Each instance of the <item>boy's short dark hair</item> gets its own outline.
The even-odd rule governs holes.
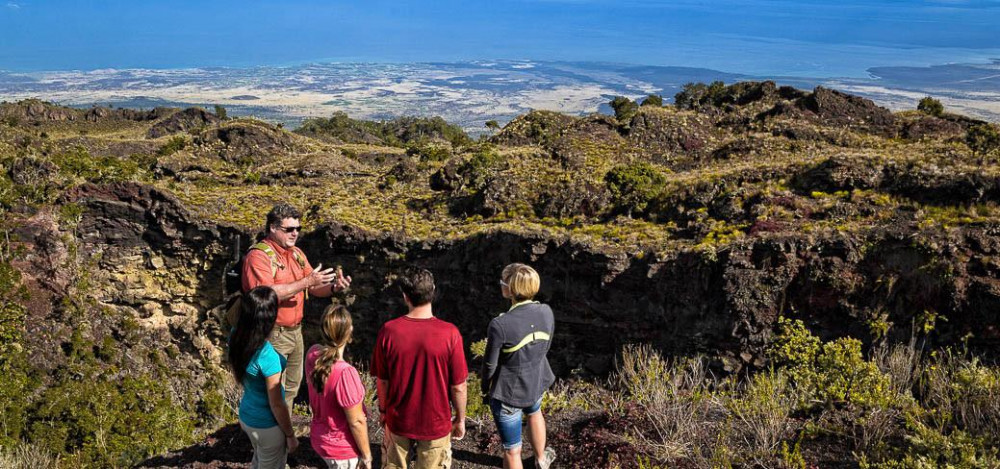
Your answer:
[[[301,213],[294,207],[286,203],[280,203],[275,205],[267,215],[265,230],[265,234],[273,226],[280,226],[282,221],[287,218],[301,219]]]
[[[399,279],[398,283],[401,290],[409,300],[412,306],[420,306],[432,302],[434,296],[435,290],[434,278],[432,273],[425,269],[415,269],[402,275]]]

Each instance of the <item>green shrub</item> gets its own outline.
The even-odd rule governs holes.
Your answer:
[[[488,402],[488,398],[481,393],[481,379],[477,373],[470,372],[467,381],[467,403],[466,412],[467,418],[473,419],[478,421],[482,421],[491,418],[491,413]]]
[[[970,127],[967,132],[965,141],[974,154],[982,156],[986,156],[1000,148],[1000,134],[995,127],[990,124],[985,123]]]
[[[644,161],[627,165],[617,166],[606,174],[604,180],[612,195],[612,199],[618,210],[626,212],[630,218],[635,213],[643,213],[649,204],[662,190],[666,177],[656,168]]]
[[[178,135],[170,138],[158,151],[158,155],[163,156],[168,156],[184,149],[187,145],[187,140],[183,135]]]
[[[37,401],[40,405],[33,411],[30,437],[32,442],[50,451],[65,454],[76,454],[83,462],[102,467],[131,465],[147,457],[184,444],[192,440],[194,416],[175,404],[171,398],[171,391],[163,380],[136,376],[115,377],[105,372],[86,380],[74,379],[71,373],[65,373],[66,377],[44,391]]]
[[[928,96],[921,99],[918,104],[917,109],[919,111],[929,115],[938,117],[942,115],[944,111],[944,106],[940,101],[929,96]]]
[[[216,117],[217,117],[222,120],[226,120],[227,118],[227,112],[226,108],[220,105],[215,105],[214,108],[215,113]]]
[[[471,144],[472,140],[460,127],[448,123],[440,117],[403,117],[379,122],[351,119],[345,112],[336,112],[328,119],[318,118],[308,119],[294,132],[307,135],[332,137],[347,143],[378,143],[400,147],[415,143],[424,144],[434,140],[443,140],[448,142],[454,147]]]
[[[786,369],[792,382],[800,394],[800,404],[807,405],[817,402],[822,403],[845,402],[871,407],[885,407],[894,396],[890,391],[892,387],[889,377],[878,369],[874,363],[865,359],[862,354],[860,341],[852,338],[842,338],[824,344],[807,330],[801,320],[791,320],[783,317],[778,320],[777,334],[768,348],[768,355],[774,365]]]
[[[615,114],[616,119],[622,124],[628,124],[637,113],[639,107],[637,103],[623,96],[616,96],[609,104],[612,108]]]
[[[641,106],[648,106],[663,107],[663,100],[662,96],[658,95],[650,94],[642,100]]]
[[[406,155],[415,156],[422,162],[439,162],[449,160],[452,156],[452,152],[447,146],[430,144],[426,144],[422,145],[412,145],[407,148]]]
[[[488,180],[504,168],[504,161],[502,157],[495,149],[490,146],[483,146],[463,165],[460,171],[466,178],[470,187],[475,190],[482,189],[486,184]]]
[[[981,439],[973,437],[962,431],[957,431],[947,434],[912,419],[908,424],[912,433],[906,436],[906,445],[898,450],[901,454],[899,459],[874,462],[869,462],[866,457],[861,456],[859,464],[862,469],[936,469],[940,468],[957,469],[995,468],[1000,466],[996,448],[986,446]]]
[[[726,95],[726,85],[721,81],[715,81],[708,85],[701,83],[688,83],[683,86],[681,91],[675,95],[674,99],[676,107],[682,109],[696,109],[708,105],[719,105]]]

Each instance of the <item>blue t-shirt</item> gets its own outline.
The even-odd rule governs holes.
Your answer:
[[[246,425],[256,428],[270,428],[278,424],[270,408],[266,388],[266,377],[281,373],[284,369],[286,364],[286,358],[275,351],[270,342],[266,342],[251,359],[247,366],[243,384],[244,393],[240,403],[239,412],[239,417]],[[282,387],[282,397],[284,397],[284,391]]]

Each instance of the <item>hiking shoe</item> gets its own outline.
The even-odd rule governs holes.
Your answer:
[[[556,458],[556,454],[555,450],[550,447],[546,447],[541,458],[536,460],[536,464],[535,465],[536,469],[549,469],[553,462]]]

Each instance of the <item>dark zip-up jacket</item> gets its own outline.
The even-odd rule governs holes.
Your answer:
[[[550,306],[540,303],[533,302],[518,305],[490,322],[487,338],[486,351],[482,373],[482,393],[511,406],[524,408],[533,405],[553,383],[555,379],[546,356],[554,333],[554,319]],[[503,352],[513,348],[517,350]]]

